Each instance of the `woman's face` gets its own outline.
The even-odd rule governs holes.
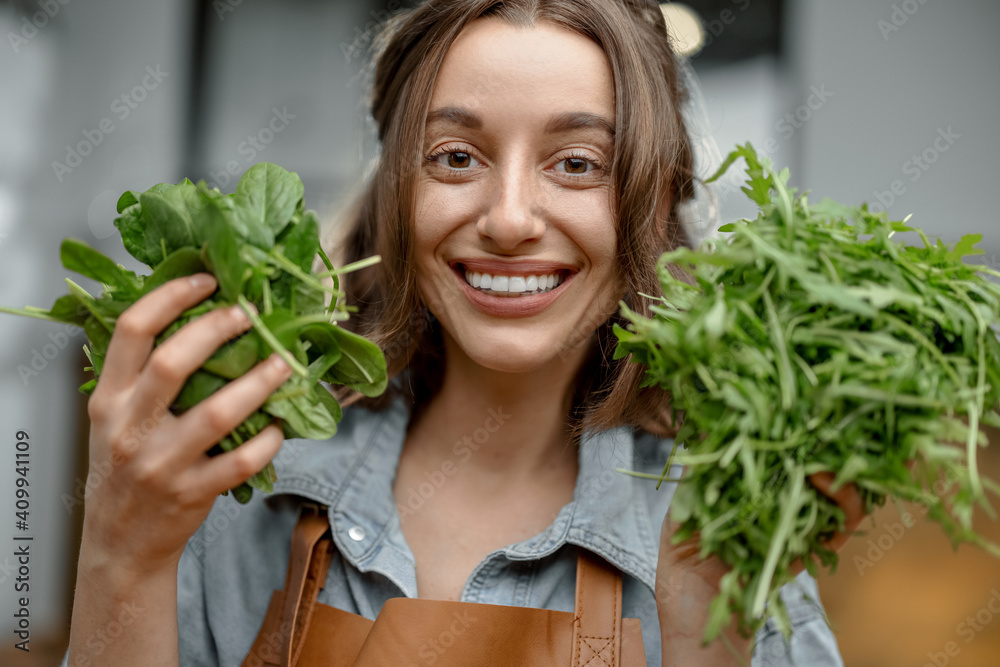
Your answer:
[[[524,372],[558,360],[579,359],[591,333],[615,310],[623,291],[614,284],[616,241],[610,174],[615,113],[612,72],[604,52],[591,40],[548,22],[520,29],[498,19],[480,19],[469,24],[454,42],[442,65],[432,94],[418,182],[415,233],[418,286],[425,303],[442,324],[450,354],[461,353],[482,366],[500,371]]]

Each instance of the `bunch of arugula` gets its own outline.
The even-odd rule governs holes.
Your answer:
[[[342,412],[337,400],[322,383],[342,384],[370,397],[383,393],[387,382],[385,357],[376,345],[336,324],[349,317],[337,276],[379,261],[377,256],[336,270],[320,245],[317,215],[303,206],[303,184],[297,175],[271,163],[258,163],[243,175],[230,196],[187,179],[178,184],[158,184],[141,193],[126,191],[118,201],[115,223],[127,252],[152,270],[151,275],[136,275],[79,240],[64,239],[59,253],[64,267],[101,283],[104,291],[97,299],[67,277],[70,293],[57,299],[51,308],[0,308],[0,312],[22,315],[83,327],[89,342],[84,348],[95,377],[79,388],[89,396],[99,379],[117,318],[138,299],[169,280],[202,272],[213,273],[219,285],[214,295],[186,311],[154,340],[157,346],[190,321],[214,309],[240,304],[252,321],[252,329],[223,345],[187,380],[169,410],[179,416],[276,351],[295,372],[266,402],[211,450],[209,455],[231,450],[252,437],[278,417],[285,438],[327,439],[335,434]],[[272,463],[231,491],[240,503],[248,502],[254,489],[271,493],[276,476]],[[328,271],[313,275],[311,266],[318,253]],[[321,279],[331,277],[332,287]]]
[[[740,157],[746,160],[748,181],[742,191],[759,206],[758,218],[725,225],[718,231],[729,233],[695,250],[683,248],[662,255],[657,266],[662,289],[649,319],[621,305],[629,328],[616,327],[618,359],[628,355],[646,367],[644,385],[668,389],[682,423],[660,480],[666,479],[672,463],[686,466],[671,505],[671,516],[678,526],[674,544],[698,534],[702,558],[714,554],[731,567],[711,605],[703,642],[709,643],[736,613],[740,632],[748,638],[771,616],[787,638],[791,627],[778,589],[793,578],[790,568],[799,558],[813,576],[818,572],[814,557],[833,572],[838,556],[823,544],[845,524],[843,510],[808,482],[808,476],[823,470],[835,474],[834,489],[855,483],[869,512],[890,497],[923,505],[955,544],[970,540],[1000,558],[1000,548],[977,536],[971,524],[975,504],[995,517],[984,490],[1000,494],[1000,486],[977,473],[976,447],[988,444],[979,423],[1000,425],[1000,343],[995,332],[1000,321],[1000,287],[985,277],[999,272],[962,262],[962,256],[983,253],[975,247],[982,235],[967,235],[952,247],[930,243],[923,232],[862,207],[849,207],[827,200],[814,205],[788,185],[788,170],[777,171],[748,144],[735,150],[709,182],[716,180]],[[924,247],[897,245],[890,237],[905,230],[919,233]],[[694,284],[676,278],[667,268],[672,265],[685,271]]]

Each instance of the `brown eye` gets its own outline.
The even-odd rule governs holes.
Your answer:
[[[455,169],[463,169],[469,166],[472,158],[468,153],[462,152],[452,152],[448,154],[448,166]]]
[[[566,164],[566,173],[583,174],[587,173],[588,161],[580,158],[568,158],[565,160]]]
[[[451,150],[449,146],[427,157],[428,162],[437,164],[441,167],[453,171],[469,171],[476,166],[478,160],[467,151],[457,150]]]
[[[562,159],[557,163],[556,170],[562,173],[577,176],[596,176],[596,172],[600,171],[602,167],[599,163],[585,156],[579,155],[571,155]]]

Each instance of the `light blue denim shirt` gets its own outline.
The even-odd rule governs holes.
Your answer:
[[[337,434],[330,441],[287,440],[274,461],[278,476],[273,497],[256,492],[248,505],[239,505],[230,497],[220,497],[203,525],[189,541],[179,564],[178,597],[180,665],[238,667],[246,656],[262,622],[272,592],[284,586],[290,537],[303,498],[328,506],[335,551],[319,602],[374,619],[387,599],[400,596],[417,597],[415,560],[400,528],[400,514],[419,510],[420,500],[445,481],[449,466],[409,494],[405,505],[396,506],[392,486],[409,418],[409,406],[401,397],[380,413],[355,406],[346,409]],[[673,442],[622,427],[586,437],[580,445],[578,478],[573,498],[541,534],[490,553],[470,574],[461,594],[461,601],[572,611],[574,607],[576,548],[588,549],[610,562],[623,573],[623,616],[640,619],[649,667],[661,666],[661,642],[653,591],[661,525],[676,485],[668,482],[655,489],[655,483],[615,472],[615,467],[659,474]],[[794,630],[788,644],[770,621],[758,632],[752,667],[843,665],[833,634],[826,622],[814,580],[805,572],[782,590]],[[481,430],[454,447],[456,465],[473,454],[480,440],[506,418],[499,405]],[[432,664],[437,656],[431,646],[413,659],[417,665]]]

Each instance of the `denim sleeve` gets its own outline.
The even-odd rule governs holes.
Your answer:
[[[843,667],[836,641],[819,600],[818,588],[814,579],[805,570],[794,580],[782,588],[781,595],[787,607],[792,627],[791,637],[786,641],[773,620],[769,619],[757,634],[750,667],[793,667],[798,666],[821,667]]]
[[[205,543],[201,540],[207,520],[189,541],[181,557],[178,567],[178,606],[179,664],[185,667],[219,667],[219,662],[216,647],[208,624],[205,597],[204,572],[197,546]]]

